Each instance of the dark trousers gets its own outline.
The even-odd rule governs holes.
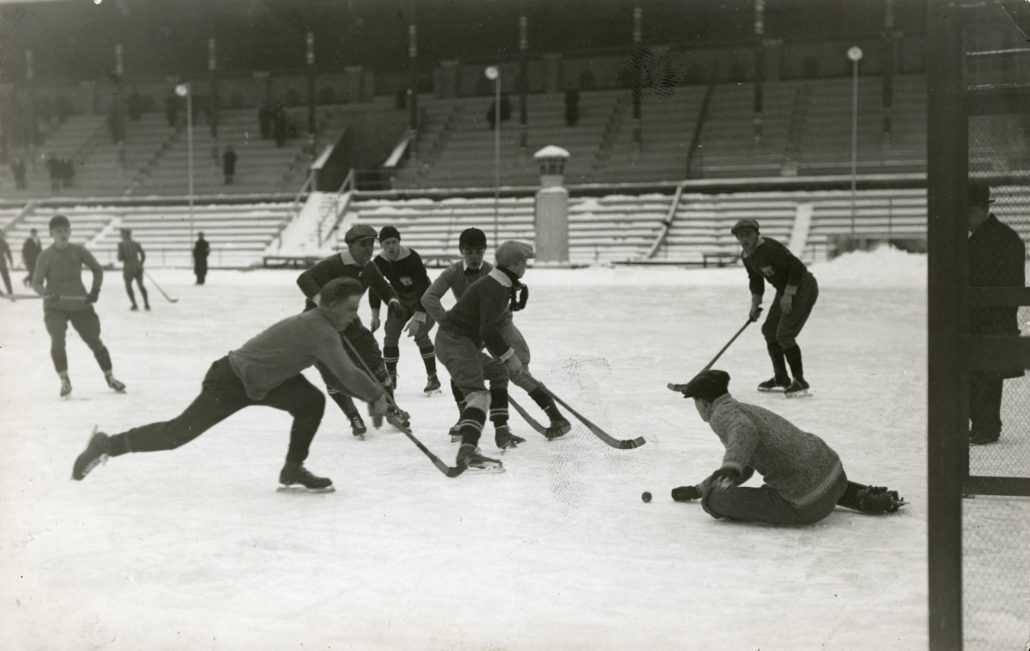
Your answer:
[[[112,369],[112,362],[108,351],[100,338],[101,327],[98,316],[91,305],[82,310],[64,310],[44,307],[44,322],[51,339],[51,356],[57,373],[67,372],[68,364],[66,350],[66,331],[69,322],[91,350],[102,371],[107,372]]]
[[[263,399],[255,400],[247,396],[244,386],[232,369],[227,357],[223,357],[212,364],[204,378],[200,395],[177,417],[169,421],[154,423],[131,429],[112,437],[110,451],[112,456],[132,452],[145,452],[174,449],[191,441],[215,425],[243,408],[256,405],[272,407],[289,413],[294,417],[286,460],[302,462],[307,458],[310,445],[322,419],[325,403],[324,395],[299,373],[268,393]]]
[[[761,330],[767,342],[773,342],[778,343],[782,350],[787,350],[796,346],[796,338],[801,331],[810,315],[819,293],[817,283],[814,277],[809,273],[804,276],[792,301],[792,308],[790,314],[783,314],[779,304],[783,296],[782,292],[777,292],[770,306]]]
[[[999,437],[1002,425],[1000,415],[1003,385],[1003,378],[999,373],[981,372],[971,372],[969,379],[969,401],[970,435],[990,439]]]
[[[0,266],[0,277],[2,277],[2,280],[8,294],[14,294],[12,287],[9,272],[6,266]]]
[[[849,482],[843,470],[833,485],[818,498],[808,505],[798,506],[791,503],[775,490],[766,485],[757,488],[749,487],[736,487],[723,490],[708,490],[702,501],[703,509],[714,517],[781,525],[807,525],[816,523],[830,514],[847,488]]]
[[[205,284],[205,280],[207,272],[207,265],[206,261],[202,264],[195,264],[194,271],[197,280],[196,284],[201,285]]]
[[[130,299],[132,305],[136,307],[136,301],[132,285],[133,281],[137,284],[144,301],[145,306],[149,306],[148,294],[143,282],[143,269],[135,271],[123,271],[123,278],[126,291]]]

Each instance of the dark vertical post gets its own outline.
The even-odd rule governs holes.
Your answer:
[[[124,82],[124,51],[122,43],[116,43],[115,48],[115,92],[112,105],[113,117],[111,123],[114,139],[119,148],[119,159],[124,173],[126,165],[125,138],[125,112],[126,108]]]
[[[765,0],[755,0],[755,21],[754,25],[755,43],[755,76],[753,106],[753,137],[756,145],[761,142],[763,133],[763,87],[765,72],[764,41],[764,14]]]
[[[633,79],[632,98],[633,141],[635,149],[640,150],[642,138],[641,129],[642,112],[641,101],[641,79],[643,71],[642,28],[642,11],[641,7],[634,7],[633,12],[633,31],[632,35],[633,43],[632,49],[633,53],[633,65],[632,75]]]
[[[968,170],[968,127],[964,103],[964,54],[960,0],[932,0],[927,3],[928,161],[928,395],[928,576],[929,648],[936,650],[962,649],[962,475],[968,424],[964,394],[966,369],[963,335],[968,278],[965,205]]]
[[[316,105],[316,93],[315,89],[316,85],[315,60],[315,36],[312,30],[306,33],[306,57],[308,96],[308,124],[309,144],[313,144],[316,127],[315,109]]]
[[[217,71],[216,40],[214,37],[208,39],[208,60],[209,82],[209,96],[208,107],[210,130],[212,141],[212,147],[211,151],[213,160],[217,164],[219,157],[218,113],[219,107],[218,94]]]
[[[408,98],[409,110],[409,129],[413,137],[417,133],[418,125],[418,76],[417,57],[418,53],[417,42],[417,27],[413,10],[411,16],[411,22],[408,27],[409,80]]]
[[[528,65],[527,61],[528,39],[528,17],[523,13],[519,19],[519,72],[518,79],[520,110],[520,147],[524,152],[528,147]],[[523,2],[523,11],[526,6]]]
[[[883,75],[883,123],[882,132],[884,136],[889,138],[892,133],[892,122],[894,79],[896,61],[896,44],[894,28],[894,0],[885,0],[884,31],[882,47],[884,64]]]
[[[34,89],[34,78],[33,51],[27,48],[25,55],[26,65],[25,77],[28,100],[28,143],[30,150],[33,154],[31,164],[33,169],[35,169],[35,161],[34,148],[38,141],[38,129],[35,106]]]

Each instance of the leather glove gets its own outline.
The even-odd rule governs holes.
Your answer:
[[[736,486],[740,479],[740,472],[732,468],[724,467],[717,470],[708,478],[707,482],[716,490],[724,490]]]
[[[373,315],[371,319],[370,326],[370,331],[373,332],[377,331],[381,324],[380,318],[376,315]]]
[[[673,500],[679,502],[687,502],[702,498],[702,494],[697,487],[692,485],[690,486],[683,486],[672,489],[671,495]]]
[[[388,408],[388,405],[385,392],[382,396],[374,401],[369,403],[369,412],[375,429],[379,429],[382,425],[384,420],[384,416]]]

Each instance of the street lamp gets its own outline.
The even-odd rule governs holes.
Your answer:
[[[501,128],[500,111],[500,69],[495,66],[488,66],[484,72],[486,78],[494,82],[495,90],[494,115],[494,156],[495,180],[494,225],[494,237],[495,247],[499,245],[499,195],[500,173],[500,132]]]
[[[193,242],[194,220],[193,210],[194,198],[193,155],[192,107],[192,94],[190,85],[187,83],[180,83],[175,88],[175,93],[180,97],[186,97],[187,131],[188,159],[188,203],[189,233],[189,244],[191,247]]]
[[[863,56],[862,50],[857,46],[852,46],[847,50],[847,55],[852,64],[852,135],[851,168],[851,238],[855,239],[856,201],[857,167],[858,110],[858,65]]]

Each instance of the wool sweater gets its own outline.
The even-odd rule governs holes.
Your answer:
[[[780,493],[785,499],[797,506],[807,506],[831,488],[843,469],[838,455],[818,436],[801,430],[782,417],[764,408],[736,401],[728,392],[712,402],[709,425],[726,447],[722,467],[736,469],[746,478],[751,468],[762,476],[766,485]]]
[[[423,294],[421,300],[423,306],[430,317],[439,322],[447,315],[442,303],[442,297],[450,290],[456,300],[460,299],[471,285],[488,274],[493,270],[493,266],[484,261],[478,269],[471,269],[466,267],[464,261],[460,261],[447,268],[437,277]]]

